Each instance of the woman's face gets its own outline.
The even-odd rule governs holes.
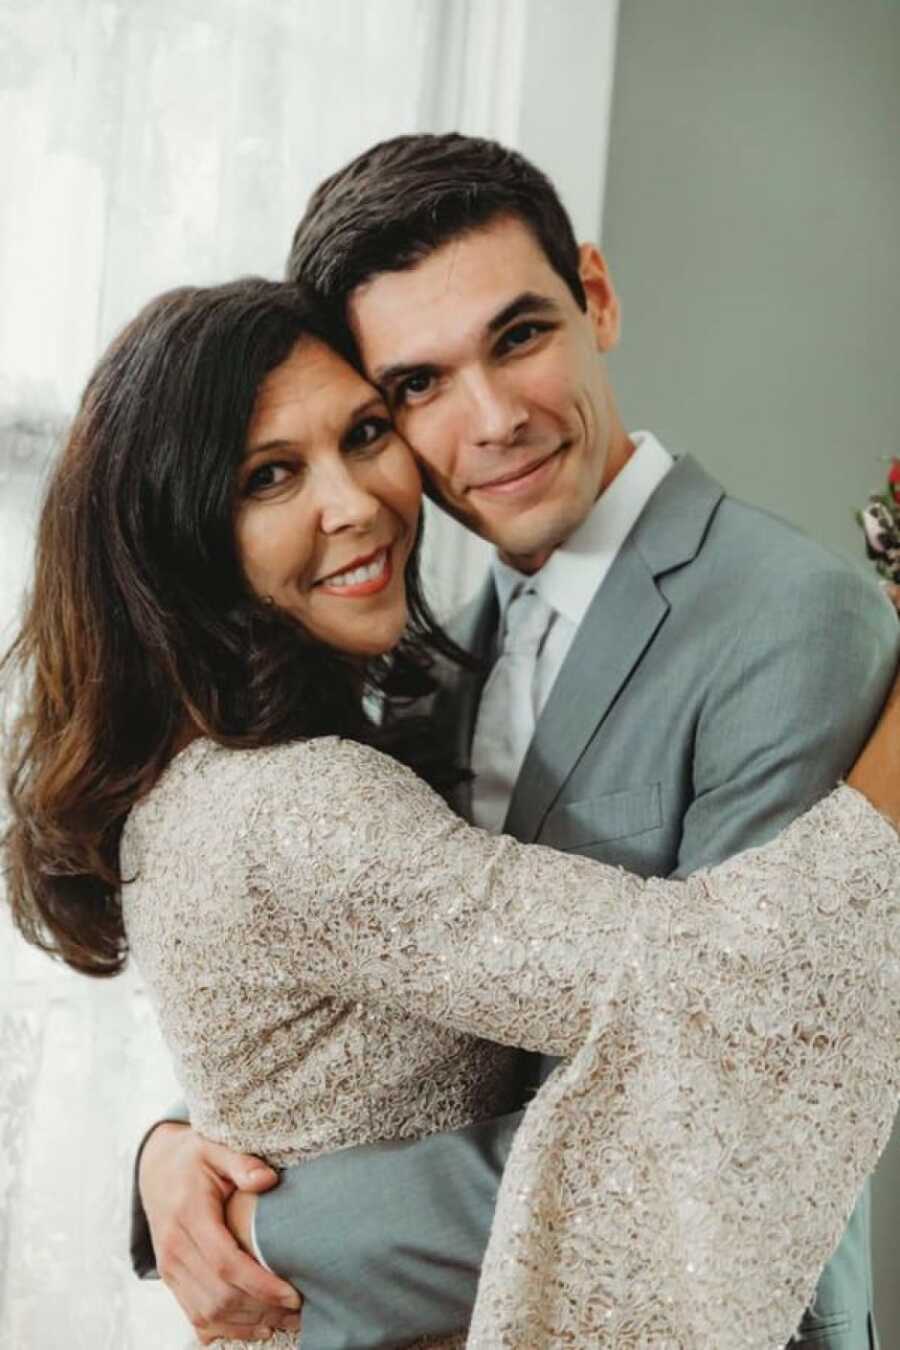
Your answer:
[[[358,656],[373,656],[391,650],[402,634],[407,616],[404,568],[415,540],[421,494],[419,473],[406,443],[395,433],[381,396],[347,362],[318,340],[303,337],[260,386],[248,433],[247,451],[238,473],[236,541],[244,572],[254,591],[297,618],[311,635],[333,647]]]

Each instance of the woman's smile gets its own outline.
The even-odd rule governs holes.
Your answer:
[[[343,598],[367,597],[379,593],[390,583],[392,572],[390,553],[390,546],[386,546],[365,557],[355,559],[348,567],[312,583],[330,593],[336,594]]]

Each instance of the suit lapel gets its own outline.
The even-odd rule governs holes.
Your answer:
[[[639,554],[624,547],[583,620],[542,713],[514,789],[503,831],[526,841],[535,839],[546,814],[663,620],[668,608]]]
[[[540,718],[511,799],[503,831],[526,841],[536,838],[546,816],[583,753],[663,623],[670,606],[657,585],[658,578],[695,557],[724,490],[688,457],[678,461],[657,489],[619,553],[581,623]]]

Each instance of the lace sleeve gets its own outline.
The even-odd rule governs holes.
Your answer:
[[[844,915],[851,875],[853,898],[861,904],[876,890],[863,828],[853,859],[809,845],[808,818],[769,845],[683,882],[645,881],[590,860],[491,836],[464,824],[412,773],[373,750],[334,740],[265,752],[249,839],[249,890],[255,901],[282,911],[271,917],[309,981],[350,998],[373,999],[480,1036],[560,1055],[570,1055],[620,998],[622,983],[642,961],[647,977],[672,982],[672,1014],[706,1018],[716,1011],[685,1004],[680,986],[701,987],[708,968],[718,973],[726,946],[735,984],[745,978],[743,961],[775,961],[788,941],[799,970],[814,962],[827,934],[816,914]],[[883,844],[885,831],[894,839],[894,862],[900,862],[900,845],[888,827],[848,789],[824,808],[840,821],[845,795],[860,804],[855,812]],[[798,905],[801,869],[806,904]],[[662,959],[672,963],[654,974]]]
[[[615,1346],[619,1350],[668,1345],[675,1350],[752,1350],[785,1345],[798,1325],[864,1182],[889,1138],[900,1086],[900,942],[897,834],[859,795],[844,787],[807,813],[773,843],[696,877],[679,896],[659,881],[648,884],[614,1007],[599,1007],[591,1032],[571,1063],[551,1078],[526,1114],[505,1171],[469,1342],[473,1350],[540,1350],[561,1344]]]

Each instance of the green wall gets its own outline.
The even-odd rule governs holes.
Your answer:
[[[621,0],[603,242],[624,307],[623,341],[611,365],[627,426],[656,428],[673,448],[693,451],[736,494],[780,512],[849,557],[862,555],[852,510],[883,477],[881,458],[900,448],[900,0]]]

